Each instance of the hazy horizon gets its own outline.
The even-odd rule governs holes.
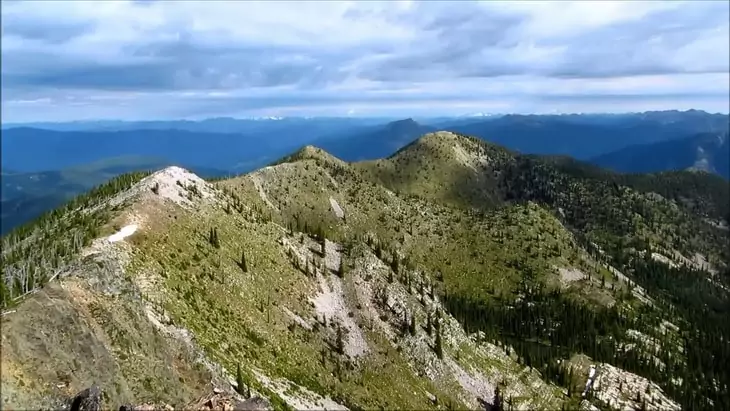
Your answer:
[[[684,110],[675,109],[659,110],[633,111],[599,112],[547,112],[543,113],[523,112],[488,113],[480,112],[449,115],[413,116],[405,115],[401,117],[397,116],[355,115],[348,116],[344,115],[300,116],[295,115],[282,117],[276,116],[247,117],[243,116],[238,117],[230,116],[218,116],[198,118],[166,118],[132,119],[104,118],[83,120],[45,121],[8,122],[0,120],[1,125],[29,125],[51,123],[63,124],[68,123],[123,122],[131,123],[138,122],[197,122],[217,120],[249,120],[272,121],[291,119],[362,119],[379,120],[391,122],[411,119],[416,121],[446,119],[471,118],[477,119],[482,118],[499,117],[513,115],[543,115],[547,116],[556,115],[563,115],[567,116],[576,115],[622,115],[639,114],[649,112],[667,112],[676,111],[680,112],[697,111],[702,111],[712,115],[730,115],[728,112],[715,112],[691,108]]]

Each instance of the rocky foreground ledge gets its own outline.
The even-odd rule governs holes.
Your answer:
[[[187,410],[212,411],[238,411],[271,410],[273,409],[270,403],[265,399],[257,396],[244,400],[238,400],[234,394],[226,393],[222,390],[218,389],[214,389],[213,391],[197,400],[190,403],[180,408]],[[65,410],[72,411],[102,411],[102,389],[95,385],[80,392],[69,400]],[[120,411],[171,411],[175,409],[171,405],[162,403],[158,404],[151,403],[136,405],[128,404],[122,405],[117,409]]]

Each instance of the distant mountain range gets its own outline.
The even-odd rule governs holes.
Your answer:
[[[339,158],[348,161],[372,160],[386,157],[425,134],[436,131],[435,127],[419,124],[411,118],[389,123],[383,126],[377,126],[363,131],[359,130],[345,137],[322,139],[313,142],[312,144],[325,150]]]
[[[548,116],[528,115],[509,115],[497,118],[478,121],[468,124],[459,124],[445,129],[478,137],[526,154],[567,155],[580,159],[588,159],[632,145],[658,142],[675,139],[702,132],[728,132],[728,115],[712,114],[695,111],[688,112],[660,112],[612,116],[580,115],[552,115]]]
[[[702,133],[679,139],[649,144],[634,145],[591,159],[592,164],[622,172],[645,173],[672,170],[695,169],[717,174],[730,179],[730,150],[728,132],[724,133]]]
[[[387,157],[425,134],[438,130],[447,130],[477,137],[525,154],[561,155],[589,161],[601,166],[624,172],[649,172],[691,168],[707,170],[728,178],[728,153],[727,140],[728,122],[728,116],[691,110],[617,114],[506,115],[421,119],[419,123],[412,118],[389,122],[385,119],[335,118],[232,119],[217,118],[200,121],[158,121],[136,122],[112,121],[62,123],[34,123],[33,127],[4,124],[2,132],[2,231],[26,221],[115,176],[127,172],[160,168],[171,164],[180,165],[208,177],[241,174],[263,166],[305,145],[313,144],[346,161],[370,160]]]
[[[242,119],[225,117],[220,117],[196,121],[190,120],[127,121],[106,120],[102,121],[46,122],[20,123],[7,123],[2,125],[2,130],[23,127],[37,128],[58,131],[118,131],[141,130],[180,130],[193,132],[254,134],[260,132],[290,131],[294,127],[298,128],[305,135],[320,135],[350,130],[354,127],[382,124],[394,120],[383,118],[317,117],[313,118],[289,117],[246,118]]]

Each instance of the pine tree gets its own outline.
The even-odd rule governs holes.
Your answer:
[[[210,244],[214,246],[216,248],[220,248],[220,244],[218,236],[217,228],[211,228],[209,235],[209,240]]]
[[[439,359],[443,359],[443,351],[441,333],[440,329],[437,326],[437,329],[435,341],[435,350],[436,354]]]
[[[346,272],[346,268],[344,260],[344,256],[341,255],[339,266],[337,273],[340,278],[344,278]]]
[[[246,273],[248,272],[247,263],[245,255],[245,251],[242,251],[241,258],[239,265],[243,272]]]
[[[241,368],[240,363],[237,366],[236,381],[237,385],[236,390],[240,395],[245,396],[246,394],[246,390],[244,389],[245,385]]]
[[[568,373],[567,382],[567,393],[568,397],[571,397],[573,393],[573,369],[574,368],[570,367]]]
[[[415,336],[416,334],[416,324],[415,315],[412,311],[410,318],[409,327],[409,331],[412,336]]]
[[[340,354],[344,354],[344,337],[342,329],[340,325],[338,323],[336,334],[336,351]]]
[[[493,397],[491,410],[494,411],[502,411],[502,399],[501,392],[499,388],[499,386],[498,386],[496,387],[495,388],[494,395]]]

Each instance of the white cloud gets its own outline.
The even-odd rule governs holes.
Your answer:
[[[674,1],[478,2],[301,2],[204,1],[166,2],[91,2],[30,1],[3,3],[2,68],[4,121],[41,120],[50,115],[71,119],[91,116],[124,118],[241,115],[259,112],[309,115],[328,110],[345,116],[351,110],[358,115],[420,112],[449,113],[465,108],[478,111],[551,111],[555,105],[584,112],[586,106],[598,111],[631,110],[653,104],[663,107],[693,106],[715,111],[727,111],[730,69],[730,7],[727,2]]]

